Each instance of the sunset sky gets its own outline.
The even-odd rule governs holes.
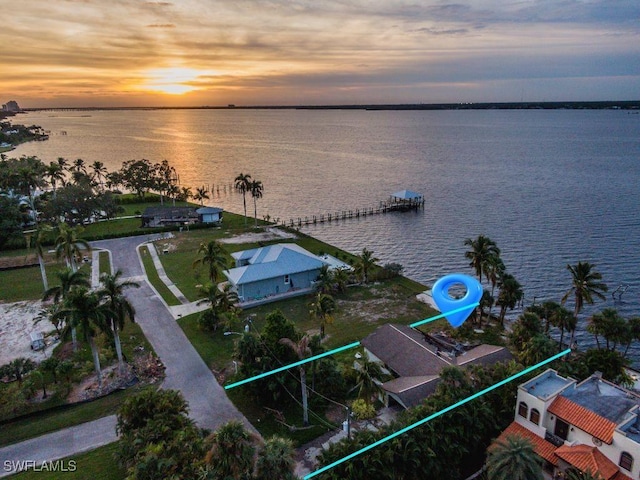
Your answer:
[[[184,0],[162,1],[116,0],[22,0],[4,5],[0,33],[0,103],[15,99],[23,107],[74,106],[143,106],[258,105],[473,102],[579,100],[640,100],[640,0],[460,0],[455,3],[432,0],[397,1],[393,0]]]

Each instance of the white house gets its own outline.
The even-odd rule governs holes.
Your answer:
[[[550,369],[518,387],[515,418],[511,425],[500,435],[499,440],[511,435],[528,438],[533,444],[536,452],[543,460],[543,470],[547,479],[563,478],[559,474],[570,469],[598,472],[604,480],[628,480],[640,478],[640,395],[605,380],[597,373],[580,383],[573,379],[559,376],[556,371]]]

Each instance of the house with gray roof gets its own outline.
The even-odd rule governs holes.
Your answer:
[[[232,253],[236,267],[223,272],[239,296],[241,303],[268,299],[285,293],[294,294],[302,294],[311,291],[322,267],[329,263],[294,243],[281,243],[258,248]]]
[[[407,408],[417,405],[425,398],[433,393],[440,380],[440,372],[447,366],[465,367],[474,364],[487,365],[512,359],[511,353],[504,347],[484,344],[469,348],[445,349],[422,332],[405,325],[385,324],[361,341],[369,360],[383,364],[385,369],[395,377],[381,385],[385,393],[385,404],[389,404],[390,399]]]

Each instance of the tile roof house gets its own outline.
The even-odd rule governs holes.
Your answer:
[[[640,478],[640,395],[605,380],[597,373],[580,383],[570,378],[561,377],[552,369],[519,386],[514,422],[500,435],[499,440],[511,435],[523,436],[532,442],[536,452],[544,461],[545,478],[553,479],[560,473],[572,468],[584,472],[588,470],[599,473],[604,480],[624,480]]]
[[[306,293],[312,290],[321,268],[329,263],[296,244],[290,243],[281,243],[244,251],[236,252],[232,254],[237,266],[223,272],[239,296],[241,303],[252,301],[268,299],[283,293]]]
[[[433,393],[440,380],[439,376],[442,369],[452,365],[462,366],[474,364],[490,364],[513,358],[507,348],[498,346],[481,345],[465,351],[455,353],[444,349],[429,341],[423,333],[405,325],[385,324],[361,341],[370,360],[384,364],[387,370],[397,377],[382,384],[385,394],[385,401],[387,405],[390,397],[405,408],[414,406]]]

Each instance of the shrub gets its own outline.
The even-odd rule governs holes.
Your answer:
[[[353,414],[357,420],[364,420],[373,418],[377,415],[375,409],[372,404],[368,403],[363,399],[358,399],[352,402],[351,406]]]

